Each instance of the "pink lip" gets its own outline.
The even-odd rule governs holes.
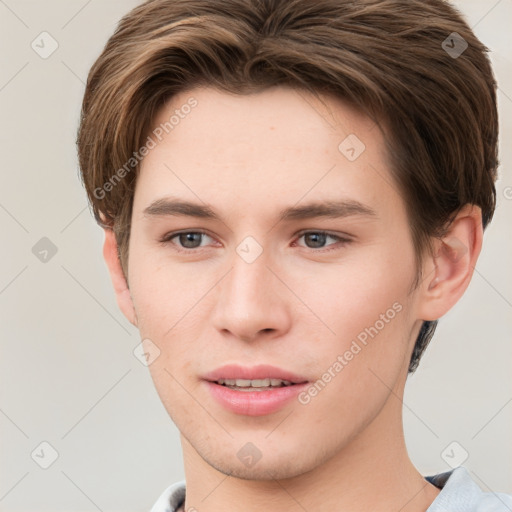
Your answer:
[[[230,364],[218,368],[204,375],[203,377],[206,381],[215,382],[221,379],[247,379],[251,380],[268,378],[272,378],[286,380],[296,384],[307,382],[308,379],[274,366],[264,364],[251,367],[245,367],[234,364]]]
[[[203,377],[210,393],[221,405],[232,412],[249,416],[259,416],[272,413],[280,409],[296,397],[309,384],[307,379],[277,367],[266,365],[260,365],[252,367],[244,367],[236,365],[226,365],[208,373]],[[238,391],[216,383],[220,379],[263,379],[266,378],[273,378],[290,381],[293,385],[262,391]]]
[[[260,416],[272,413],[280,409],[296,397],[303,390],[309,385],[308,383],[296,384],[264,391],[238,391],[222,385],[212,382],[205,381],[210,393],[221,405],[232,412],[249,416]]]

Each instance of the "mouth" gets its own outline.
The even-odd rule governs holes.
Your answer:
[[[296,385],[296,383],[286,380],[275,378],[267,378],[263,379],[220,379],[213,382],[231,389],[244,392],[251,391],[266,391],[274,389]]]
[[[309,383],[308,379],[283,369],[267,365],[261,365],[253,367],[244,367],[236,365],[227,365],[207,374],[203,378],[211,395],[218,403],[231,412],[251,416],[259,416],[269,414],[277,411],[293,400]]]
[[[232,387],[243,390],[247,388],[253,388],[252,390],[266,388],[270,389],[304,383],[308,382],[308,379],[287,370],[274,366],[262,364],[252,367],[230,364],[218,368],[204,375],[203,379],[223,386]]]

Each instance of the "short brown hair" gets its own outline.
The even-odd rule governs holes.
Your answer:
[[[463,204],[480,205],[484,228],[492,217],[496,202],[497,134],[496,84],[486,50],[454,7],[442,0],[150,0],[132,10],[121,21],[88,75],[77,142],[81,175],[97,222],[115,231],[121,265],[127,278],[128,253],[133,197],[139,164],[132,155],[141,146],[161,105],[173,95],[201,84],[242,95],[278,85],[302,88],[314,94],[331,93],[353,105],[384,127],[394,178],[406,204],[418,262],[433,236],[439,236]],[[409,372],[414,371],[437,323],[424,322],[410,361]]]

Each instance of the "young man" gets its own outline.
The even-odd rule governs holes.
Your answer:
[[[422,477],[408,458],[402,427],[402,398],[407,375],[415,369],[439,319],[460,299],[469,284],[482,244],[483,229],[494,215],[497,156],[496,86],[486,52],[459,14],[446,1],[384,0],[150,0],[125,16],[89,74],[77,144],[82,176],[96,218],[105,230],[104,254],[122,312],[140,331],[151,375],[162,402],[181,433],[186,481],[168,487],[152,511],[389,511],[416,512],[512,510],[512,496],[482,492],[463,467],[434,477]]]

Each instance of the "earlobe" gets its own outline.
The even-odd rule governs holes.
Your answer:
[[[474,205],[465,205],[457,215],[442,238],[435,240],[435,249],[432,255],[426,258],[425,273],[426,277],[422,285],[423,289],[420,308],[420,316],[422,320],[437,320],[447,312],[461,297],[469,285],[482,245],[483,232],[481,212],[480,208]]]
[[[137,318],[132,299],[121,265],[118,254],[118,248],[114,233],[112,229],[104,228],[105,238],[103,249],[103,255],[109,271],[116,296],[118,305],[125,317],[135,326],[137,326]]]

